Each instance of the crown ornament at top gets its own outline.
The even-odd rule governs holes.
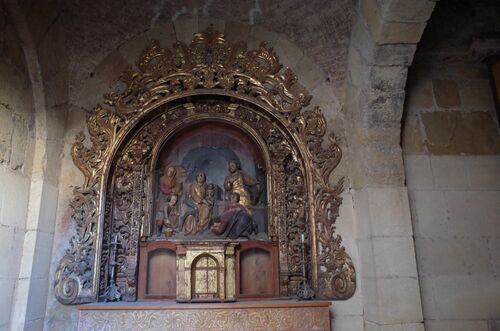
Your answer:
[[[296,75],[288,68],[283,70],[277,55],[265,42],[261,43],[258,49],[248,51],[245,43],[230,44],[221,33],[209,28],[203,32],[195,34],[193,39],[189,46],[182,42],[175,42],[171,50],[162,48],[157,40],[152,40],[150,44],[142,53],[136,64],[136,68],[129,67],[121,77],[123,88],[119,91],[111,93],[105,95],[105,102],[114,107],[119,114],[131,115],[144,109],[159,104],[164,99],[172,95],[201,88],[208,89],[221,89],[251,96],[256,98],[282,113],[299,113],[301,109],[309,104],[311,97],[298,85]]]

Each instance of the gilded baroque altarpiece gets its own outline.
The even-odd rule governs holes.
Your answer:
[[[305,259],[309,279],[319,298],[347,300],[355,291],[355,272],[351,259],[341,244],[341,237],[335,233],[335,222],[341,202],[342,181],[332,185],[329,177],[340,161],[342,153],[333,134],[325,143],[326,121],[320,108],[308,108],[311,99],[290,69],[283,69],[276,54],[263,42],[257,50],[247,50],[244,43],[229,44],[217,31],[207,30],[196,35],[189,46],[179,42],[170,49],[163,48],[155,40],[143,51],[134,68],[130,68],[122,74],[119,90],[104,96],[104,106],[98,105],[87,117],[87,127],[91,142],[86,142],[84,133],[78,135],[72,149],[73,161],[86,177],[83,185],[74,189],[74,195],[70,203],[76,233],[71,239],[69,248],[60,263],[55,275],[55,294],[60,303],[73,304],[99,301],[109,290],[111,269],[121,300],[135,301],[137,297],[138,252],[140,243],[154,235],[156,169],[159,155],[166,142],[179,133],[207,123],[236,128],[252,139],[262,156],[266,174],[266,231],[267,239],[278,244],[279,295],[293,297],[302,280],[301,234],[310,248]]]

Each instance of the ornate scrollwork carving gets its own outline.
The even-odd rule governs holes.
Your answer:
[[[72,158],[74,162],[84,175],[84,187],[76,187],[73,192],[73,197],[70,203],[71,212],[71,219],[75,225],[76,234],[71,238],[70,247],[61,261],[56,271],[55,284],[55,294],[59,301],[66,304],[73,303],[89,302],[95,300],[94,277],[94,266],[96,251],[96,242],[99,213],[100,186],[103,167],[109,155],[111,145],[116,136],[117,131],[122,120],[98,106],[87,117],[87,126],[92,144],[90,148],[85,146],[83,133],[78,134],[71,152]]]
[[[311,99],[296,83],[297,79],[290,69],[282,70],[277,55],[264,42],[255,50],[248,51],[243,43],[230,45],[219,32],[209,30],[195,35],[190,45],[176,43],[171,50],[162,48],[155,40],[141,53],[136,69],[130,68],[121,75],[123,89],[105,96],[104,103],[111,107],[97,107],[86,117],[91,146],[85,145],[85,135],[79,134],[72,150],[73,161],[85,176],[84,186],[76,188],[70,205],[76,230],[69,248],[56,271],[55,292],[59,301],[66,304],[96,301],[99,294],[103,294],[107,287],[110,239],[112,235],[118,235],[117,267],[116,282],[123,300],[134,300],[136,296],[137,247],[141,236],[148,231],[148,163],[165,132],[173,132],[179,125],[209,119],[240,123],[251,129],[264,143],[270,158],[273,193],[269,229],[270,237],[279,240],[280,269],[282,273],[282,295],[292,295],[301,281],[300,236],[303,232],[308,241],[317,243],[309,253],[312,261],[310,272],[318,294],[328,298],[347,299],[355,292],[355,274],[351,259],[342,246],[340,236],[335,235],[335,221],[341,201],[342,183],[330,186],[330,175],[340,161],[342,154],[334,136],[330,136],[330,145],[325,149],[322,142],[326,132],[326,121],[319,108],[305,110]],[[183,100],[172,105],[166,103],[173,96]],[[191,98],[197,90],[204,90],[194,102]]]
[[[238,308],[232,307],[224,309],[223,308],[208,310],[194,309],[166,310],[156,309],[130,311],[108,310],[80,310],[78,329],[85,331],[102,329],[104,324],[109,330],[120,330],[124,329],[157,331],[164,330],[167,324],[169,330],[188,330],[199,329],[227,331],[234,330],[269,330],[272,325],[274,329],[283,330],[319,330],[323,331],[330,330],[329,307],[298,307],[246,308]]]
[[[296,112],[309,103],[310,97],[295,86],[296,77],[289,68],[280,74],[281,65],[276,54],[263,42],[257,50],[246,51],[246,46],[242,43],[230,45],[219,32],[208,30],[203,33],[195,34],[194,38],[189,47],[180,41],[174,44],[172,50],[162,49],[157,41],[152,41],[151,45],[143,51],[137,64],[139,71],[134,71],[130,67],[122,76],[122,81],[126,87],[122,91],[105,95],[105,102],[114,107],[119,114],[132,114],[178,92],[204,88],[216,88],[233,91],[255,97],[282,113]]]
[[[335,222],[338,216],[340,206],[342,202],[341,194],[343,190],[343,178],[335,185],[331,187],[329,178],[332,172],[340,162],[342,155],[341,149],[337,142],[336,138],[332,133],[329,137],[330,143],[327,148],[323,148],[323,138],[326,133],[326,121],[320,109],[316,107],[312,110],[304,111],[293,120],[292,126],[307,147],[310,160],[312,164],[311,168],[314,179],[313,187],[314,191],[315,228],[318,242],[318,283],[319,293],[328,298],[337,299],[345,299],[351,297],[356,289],[355,270],[351,259],[341,244],[342,240],[340,235],[335,235]]]

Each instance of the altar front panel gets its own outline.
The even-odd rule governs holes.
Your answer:
[[[116,303],[104,305],[94,304],[80,306],[78,327],[78,331],[103,330],[208,330],[228,331],[238,330],[247,331],[272,330],[294,331],[315,330],[331,330],[330,319],[330,301],[307,301],[283,300],[281,301],[242,302],[218,304],[181,304],[170,302],[139,302],[135,304],[127,303]]]

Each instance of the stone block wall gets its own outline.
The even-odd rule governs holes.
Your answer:
[[[54,232],[55,215],[58,196],[58,179],[60,172],[61,135],[65,131],[67,96],[64,54],[59,26],[55,18],[59,17],[58,2],[28,2],[4,1],[0,7],[0,246],[7,260],[0,270],[0,293],[4,294],[0,303],[0,330],[43,330],[47,295],[49,290],[49,270]]]
[[[2,297],[0,301],[0,330],[7,330],[11,321],[12,305],[19,273],[26,227],[32,170],[32,157],[34,146],[34,109],[32,97],[32,89],[20,40],[13,23],[7,15],[4,6],[0,3],[0,251],[2,255],[2,265],[0,269],[0,292]]]
[[[409,69],[402,138],[407,187],[409,195],[425,326],[428,331],[468,330],[475,331],[496,330],[500,316],[500,278],[499,270],[500,226],[500,143],[499,128],[487,66],[484,60],[490,53],[480,54],[473,50],[471,41],[483,34],[500,29],[498,13],[494,1],[485,1],[480,4],[464,1],[460,3],[440,2],[417,50],[413,66]]]
[[[468,155],[406,155],[405,160],[419,274],[426,331],[457,330],[458,325],[463,323],[460,330],[491,330],[487,327],[500,317],[500,155]]]

